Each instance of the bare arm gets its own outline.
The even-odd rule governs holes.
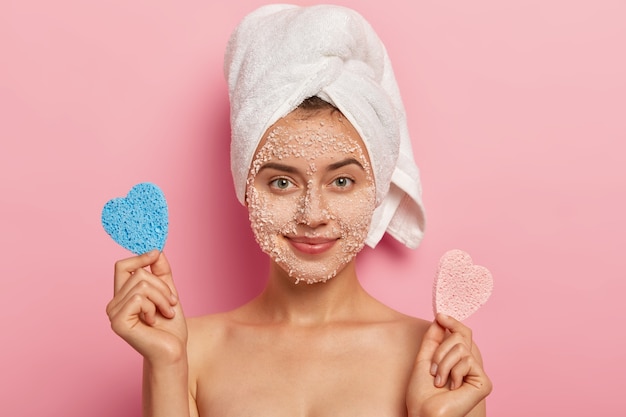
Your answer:
[[[154,251],[149,253],[119,261],[115,265],[114,296],[108,305],[107,311],[113,330],[144,357],[143,383],[143,413],[145,417],[175,416],[190,417],[187,349],[187,326],[183,311],[176,292],[169,264],[164,254]]]
[[[147,417],[174,416],[191,417],[188,390],[188,368],[186,355],[183,355],[180,359],[168,365],[153,366],[148,360],[144,359],[143,370],[143,415]]]

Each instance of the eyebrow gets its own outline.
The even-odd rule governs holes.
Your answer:
[[[265,169],[273,169],[289,173],[297,173],[298,171],[297,169],[291,166],[277,163],[269,162],[260,167],[261,168],[257,171],[260,172]]]
[[[260,172],[265,169],[273,169],[289,173],[296,173],[299,171],[297,169],[289,165],[282,164],[273,162],[268,162],[261,167],[258,172]],[[329,165],[326,169],[327,172],[333,171],[348,165],[354,164],[363,169],[364,169],[360,162],[353,158],[346,158],[346,159],[339,161]]]
[[[329,165],[326,170],[328,171],[332,171],[343,167],[351,164],[355,164],[356,165],[362,169],[364,169],[361,163],[355,159],[353,158],[348,158]]]

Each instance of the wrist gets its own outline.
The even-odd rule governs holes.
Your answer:
[[[143,415],[152,417],[169,416],[189,416],[188,391],[188,366],[186,354],[173,361],[171,359],[155,361],[144,359],[143,380]]]
[[[144,365],[150,368],[167,370],[168,369],[174,369],[182,367],[187,367],[187,357],[186,346],[182,345],[171,345],[166,348],[161,350],[157,355],[144,356]]]

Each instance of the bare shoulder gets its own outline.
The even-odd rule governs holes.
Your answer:
[[[195,369],[202,366],[206,362],[210,360],[222,350],[224,345],[232,336],[233,332],[246,323],[246,312],[249,305],[244,305],[236,309],[224,312],[195,317],[187,319],[188,331],[188,345],[187,347],[190,373]]]
[[[207,357],[215,346],[224,338],[232,321],[230,312],[225,313],[211,314],[187,319],[188,331],[189,335],[188,340],[188,352],[190,364],[190,368],[197,360]]]
[[[191,397],[197,402],[198,384],[204,369],[208,367],[213,360],[219,356],[219,352],[228,333],[231,321],[230,317],[230,313],[220,313],[188,318],[187,319],[188,333],[187,354],[188,358],[189,388]]]
[[[432,322],[426,320],[401,313],[391,309],[389,316],[390,319],[387,326],[390,332],[389,340],[403,345],[410,350],[416,352],[420,345],[424,334]]]
[[[406,328],[407,332],[411,332],[421,341],[422,337],[432,323],[433,322],[419,318],[411,316],[406,315],[399,313],[403,317],[400,320],[401,325]]]
[[[211,314],[197,317],[187,318],[187,322],[192,346],[195,342],[199,341],[208,335],[215,335],[216,332],[223,328],[227,321],[227,313],[220,313],[216,314]]]

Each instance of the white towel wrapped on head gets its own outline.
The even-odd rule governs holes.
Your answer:
[[[228,83],[231,107],[231,167],[238,199],[244,204],[246,181],[254,153],[266,130],[279,119],[292,111],[308,97],[316,96],[336,106],[358,131],[367,148],[375,179],[378,206],[375,211],[366,244],[375,247],[386,231],[410,248],[417,247],[423,236],[424,222],[419,171],[414,161],[404,108],[386,49],[368,22],[358,13],[345,7],[325,5],[302,7],[290,5],[268,5],[255,10],[243,19],[232,34],[226,50],[224,68]]]

